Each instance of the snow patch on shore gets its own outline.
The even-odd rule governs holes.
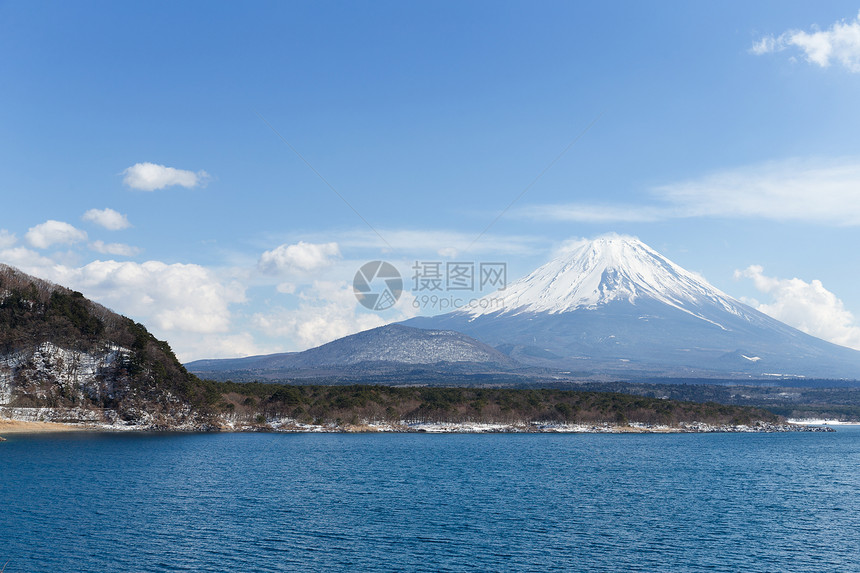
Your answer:
[[[298,433],[422,433],[445,434],[530,433],[593,433],[608,434],[635,433],[761,433],[807,431],[835,431],[827,425],[791,423],[777,424],[759,421],[748,425],[717,425],[695,422],[673,426],[632,422],[628,424],[598,423],[519,422],[514,423],[456,422],[433,422],[409,420],[394,421],[364,420],[353,423],[308,423],[289,418],[280,418],[257,421],[228,415],[212,418],[183,417],[181,422],[166,423],[152,415],[135,416],[133,420],[124,420],[113,410],[62,408],[22,408],[0,407],[0,418],[30,422],[57,422],[80,428],[103,431],[253,432]]]
[[[858,422],[847,422],[836,419],[789,419],[788,422],[794,424],[806,426],[823,426],[846,425],[860,425]]]

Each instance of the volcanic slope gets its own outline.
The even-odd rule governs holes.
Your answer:
[[[402,323],[413,327],[454,330],[496,347],[521,363],[567,370],[587,375],[598,373],[624,377],[647,375],[667,376],[789,377],[860,378],[860,353],[805,334],[746,305],[708,284],[703,278],[684,269],[633,237],[609,234],[585,243],[544,265],[473,307],[433,317],[418,317]],[[504,298],[502,306],[489,299]]]

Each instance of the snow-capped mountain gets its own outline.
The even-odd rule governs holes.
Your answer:
[[[746,316],[746,307],[707,283],[701,278],[675,264],[635,238],[616,235],[608,235],[581,244],[576,248],[542,266],[527,276],[511,284],[505,291],[487,296],[485,300],[497,300],[501,294],[505,302],[500,314],[541,313],[560,313],[583,309],[593,309],[614,301],[626,301],[634,305],[638,299],[651,299],[676,308],[704,320],[709,320],[695,313],[704,301],[737,316]],[[479,304],[464,311],[472,317],[498,312],[500,306],[493,304]]]
[[[587,372],[669,375],[761,376],[780,375],[860,379],[860,352],[811,337],[755,310],[711,286],[704,279],[678,266],[634,237],[609,235],[584,243],[470,307],[435,317],[417,317],[404,323],[414,327],[456,330],[501,349],[521,362]]]

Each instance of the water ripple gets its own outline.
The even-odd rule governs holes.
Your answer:
[[[860,551],[860,476],[860,429],[846,428],[834,434],[742,435],[284,435],[250,434],[208,435],[96,435],[14,436],[0,447],[0,562],[10,561],[6,573],[37,571],[521,571],[578,570],[671,571],[852,571]]]

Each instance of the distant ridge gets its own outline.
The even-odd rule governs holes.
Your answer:
[[[370,373],[433,366],[439,369],[460,371],[506,371],[518,367],[517,361],[489,346],[460,333],[451,331],[419,329],[399,324],[392,324],[345,337],[305,351],[232,359],[200,360],[188,363],[186,367],[195,374],[216,379],[224,379],[231,371],[244,378],[250,375],[265,379],[327,374],[348,373],[352,375],[362,372]]]

